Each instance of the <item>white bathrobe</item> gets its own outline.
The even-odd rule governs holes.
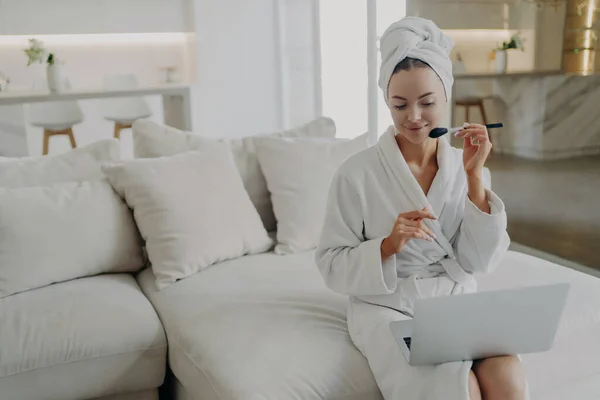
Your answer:
[[[439,169],[426,196],[407,165],[395,141],[394,131],[391,126],[375,145],[350,158],[340,167],[332,181],[322,233],[316,253],[316,262],[327,286],[338,293],[349,295],[348,328],[353,342],[368,360],[374,376],[385,399],[425,399],[468,400],[468,374],[473,362],[457,362],[431,366],[410,366],[402,354],[390,330],[390,321],[411,318],[415,299],[476,291],[475,274],[491,272],[497,265],[509,246],[504,204],[496,194],[486,188],[491,214],[483,213],[467,198],[467,183],[462,162],[462,150],[451,147],[445,139],[438,139],[437,158]],[[437,238],[434,242],[412,238],[401,252],[381,263],[380,243],[390,233],[398,214],[429,207],[439,219],[425,221]]]

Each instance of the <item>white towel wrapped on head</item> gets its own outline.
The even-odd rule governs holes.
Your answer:
[[[449,56],[455,42],[440,30],[435,23],[430,20],[417,17],[406,17],[389,26],[380,39],[381,62],[379,82],[379,86],[383,91],[386,103],[388,104],[388,86],[393,72],[397,64],[407,57],[418,59],[428,64],[435,71],[442,81],[447,99],[450,98],[453,81],[452,64]]]

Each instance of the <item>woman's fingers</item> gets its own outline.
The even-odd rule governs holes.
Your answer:
[[[471,137],[476,136],[480,134],[488,135],[487,129],[485,125],[479,124],[469,123],[465,123],[462,129],[455,134],[456,137],[463,138]]]
[[[400,220],[400,229],[403,230],[408,230],[405,228],[412,228],[411,231],[415,229],[417,229],[424,232],[425,233],[429,236],[435,239],[436,237],[434,233],[421,221],[406,220],[402,220],[401,222]]]
[[[401,213],[398,217],[397,219],[403,218],[409,220],[411,220],[421,218],[421,219],[425,218],[430,219],[437,219],[437,217],[432,213],[424,209],[422,210],[418,210],[412,211],[405,213]]]
[[[405,230],[403,230],[399,231],[398,233],[403,236],[410,239],[421,239],[429,241],[434,241],[431,237],[421,230],[413,228],[411,228],[407,226],[408,227],[404,227]],[[406,230],[407,229],[415,229],[414,231],[412,230]]]
[[[480,135],[472,136],[471,139],[471,144],[474,145],[479,146],[485,143],[489,142],[489,138],[487,135],[483,134],[478,134]]]
[[[464,130],[465,129],[481,129],[485,130],[487,129],[485,125],[481,124],[471,123],[467,123],[463,125]]]
[[[400,234],[410,235],[410,237],[425,239],[425,240],[432,241],[434,240],[432,234],[428,234],[426,231],[422,229],[409,226],[403,226],[400,230]]]
[[[464,129],[456,133],[455,136],[459,138],[465,138],[475,136],[482,134],[487,135],[487,132],[485,128],[483,129]]]

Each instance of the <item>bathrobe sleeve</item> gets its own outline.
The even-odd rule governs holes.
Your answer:
[[[466,194],[464,216],[456,239],[453,244],[456,254],[457,260],[465,271],[473,273],[487,273],[496,268],[509,246],[510,240],[506,230],[507,224],[507,217],[504,204],[500,198],[489,189],[485,189],[490,209],[490,214],[485,213],[472,203]]]
[[[397,283],[396,262],[395,255],[382,262],[380,247],[384,237],[366,240],[363,235],[363,222],[362,203],[361,198],[366,195],[357,191],[348,179],[336,173],[331,185],[326,207],[326,212],[319,243],[315,255],[315,260],[327,286],[333,291],[347,295],[377,295],[394,293]]]

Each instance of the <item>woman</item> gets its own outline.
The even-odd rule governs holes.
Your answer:
[[[419,298],[472,292],[476,290],[474,274],[492,271],[506,251],[509,243],[504,205],[498,196],[483,186],[482,169],[492,146],[484,125],[466,124],[457,136],[464,139],[464,150],[452,148],[445,138],[433,139],[428,136],[431,129],[439,126],[452,86],[452,65],[449,56],[453,43],[432,21],[408,16],[391,25],[381,38],[382,63],[379,83],[391,112],[393,124],[381,137],[376,145],[350,158],[339,168],[332,182],[322,234],[316,256],[318,266],[328,287],[337,292],[351,296],[348,311],[348,329],[354,343],[367,359],[384,399],[493,399],[512,400],[528,398],[523,368],[517,356],[498,357],[477,361],[454,362],[435,366],[410,366],[402,354],[389,328],[390,321],[412,318],[414,301]]]

